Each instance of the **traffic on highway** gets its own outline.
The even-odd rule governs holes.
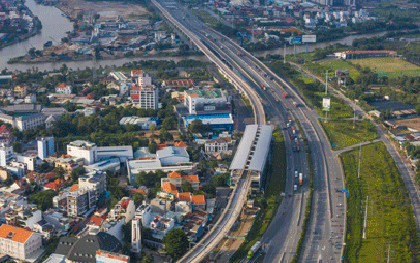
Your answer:
[[[264,124],[267,119],[271,125],[275,125],[281,128],[284,136],[287,152],[287,164],[288,170],[285,197],[275,217],[261,240],[262,244],[267,244],[265,262],[291,262],[300,236],[304,210],[309,193],[309,166],[306,153],[311,154],[314,178],[312,216],[310,222],[310,231],[306,234],[301,255],[300,262],[340,262],[344,237],[345,207],[346,207],[344,194],[329,189],[343,188],[343,173],[338,158],[332,153],[328,140],[318,122],[319,115],[309,107],[299,94],[297,90],[286,80],[272,72],[267,66],[247,52],[236,43],[200,22],[182,5],[178,4],[176,9],[165,10],[165,1],[152,0],[168,20],[176,26],[212,61],[219,67],[220,72],[230,79],[233,85],[247,95],[253,106],[256,124]],[[213,249],[224,232],[215,228],[206,236],[178,262],[197,262]],[[221,219],[220,229],[236,219],[234,212],[231,212]],[[233,210],[237,209],[242,201],[236,200],[236,193],[241,193],[236,189],[231,199],[235,199],[233,206]],[[238,190],[247,190],[245,181]],[[302,140],[302,133],[307,139],[307,145]],[[298,129],[296,121],[300,122],[301,130]],[[169,2],[173,6],[175,2]]]

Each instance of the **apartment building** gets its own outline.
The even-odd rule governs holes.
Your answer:
[[[84,175],[80,175],[78,179],[78,182],[79,188],[86,188],[90,190],[93,190],[95,195],[96,199],[99,199],[101,195],[105,192],[106,188],[106,177],[104,172],[98,171],[91,171]]]
[[[132,200],[128,197],[123,197],[115,206],[114,208],[110,210],[109,217],[112,220],[118,220],[121,218],[125,218],[125,223],[129,222],[130,220],[134,218],[136,210],[135,208],[134,201]]]
[[[38,113],[34,113],[27,116],[17,117],[10,116],[6,114],[2,113],[0,113],[0,120],[4,122],[12,125],[12,127],[17,128],[22,132],[23,131],[34,128],[44,125],[44,121],[45,117],[43,113],[37,112]]]
[[[140,88],[138,93],[139,107],[143,109],[157,109],[158,107],[158,102],[159,98],[158,93],[158,88],[155,88],[157,87],[153,85],[149,85],[147,86],[143,86]]]
[[[76,217],[83,216],[91,209],[96,205],[96,195],[94,190],[90,190],[86,188],[81,188],[80,189],[78,185],[74,185],[69,191],[67,198],[67,215],[70,217]]]
[[[47,157],[55,152],[54,147],[54,137],[39,137],[37,139],[38,157],[43,160],[47,158]]]
[[[11,161],[13,157],[13,146],[6,146],[5,144],[1,144],[3,145],[0,145],[0,166],[5,167],[6,167],[7,163]]]
[[[9,126],[3,125],[1,125],[0,128],[0,143],[10,144],[12,142],[13,138],[11,134],[12,130]]]
[[[42,235],[25,229],[24,228],[16,227],[5,224],[0,226],[0,253],[9,255],[13,258],[21,260],[25,260],[38,251],[42,248]]]

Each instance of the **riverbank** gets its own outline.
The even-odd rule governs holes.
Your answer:
[[[20,36],[16,37],[14,41],[8,42],[4,44],[0,45],[0,50],[1,50],[6,47],[11,46],[26,40],[29,39],[29,38],[41,33],[42,25],[41,21],[37,18],[39,17],[34,17],[34,28],[32,31]]]
[[[11,64],[36,64],[40,63],[75,62],[79,61],[80,62],[93,61],[92,55],[80,55],[71,57],[65,56],[54,56],[56,57],[46,56],[42,57],[32,58],[28,55],[17,57],[11,59],[6,63]],[[200,52],[193,52],[186,54],[181,54],[174,52],[154,52],[134,54],[130,56],[118,55],[114,55],[104,54],[95,60],[102,61],[109,61],[122,59],[126,58],[131,59],[152,59],[157,58],[180,57],[189,57],[196,56],[194,57],[205,56]]]

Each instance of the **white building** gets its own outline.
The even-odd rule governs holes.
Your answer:
[[[141,243],[141,226],[140,219],[136,219],[138,218],[132,220],[132,233],[131,237],[132,249],[133,252],[138,253],[140,252],[142,248]]]
[[[205,144],[205,152],[229,152],[229,144],[231,140],[230,138],[217,138],[215,139],[211,139],[206,141]]]
[[[161,150],[157,151],[156,154],[157,157],[160,161],[162,166],[178,165],[179,164],[186,163],[190,162],[190,159],[185,147],[166,146],[168,147],[165,147]]]
[[[223,111],[224,112],[230,110],[230,99],[228,95],[227,91],[219,89],[201,89],[199,90],[188,90],[184,91],[184,105],[188,110],[190,114],[205,113],[211,113]]]
[[[135,208],[134,201],[132,200],[128,197],[123,197],[116,205],[113,209],[110,210],[109,217],[112,220],[119,220],[120,218],[124,218],[126,223],[133,219],[135,215]]]
[[[14,156],[18,162],[24,164],[26,169],[31,171],[35,170],[37,158],[37,155],[35,154],[18,154]]]
[[[0,226],[0,253],[9,255],[13,258],[21,260],[26,260],[32,255],[39,251],[42,247],[42,235],[24,229],[19,227],[16,227],[5,224]]]
[[[97,148],[96,144],[88,141],[76,140],[77,141],[70,142],[67,146],[67,154],[73,157],[82,158],[84,159],[84,163],[85,165],[89,165],[95,163],[97,159]]]
[[[4,123],[8,123],[12,125],[13,128],[18,128],[20,132],[21,131],[26,131],[24,130],[35,128],[39,126],[43,126],[44,124],[45,115],[41,112],[37,112],[27,116],[17,117],[13,117],[3,113],[0,113],[0,120],[4,122]]]
[[[55,88],[55,92],[61,94],[72,94],[72,86],[68,85],[63,83],[64,84],[61,84],[57,87]]]
[[[37,138],[37,143],[38,157],[42,160],[46,159],[47,157],[55,152],[54,145],[54,137],[41,137]]]
[[[145,73],[141,70],[132,70],[131,73],[131,77],[135,79],[136,79],[136,84],[141,87],[146,86],[152,85],[152,79],[150,75]]]
[[[155,85],[150,85],[148,86],[142,86],[139,90],[139,104],[140,108],[145,109],[158,109],[158,100],[159,102],[158,89]]]
[[[102,160],[108,159],[112,157],[116,157],[119,158],[120,162],[124,162],[128,159],[133,159],[133,153],[131,145],[127,146],[109,146],[97,147],[95,143],[87,141],[78,140],[71,142],[67,145],[67,154],[73,157],[80,158],[84,158],[84,165],[90,165]]]
[[[152,118],[147,117],[143,118],[137,117],[138,116],[134,116],[130,117],[124,117],[119,121],[120,125],[125,125],[129,124],[131,125],[140,126],[142,130],[148,130],[150,126],[150,125],[155,124],[153,125],[157,126],[157,119],[152,117]]]
[[[91,171],[86,174],[82,175],[79,176],[78,181],[79,188],[84,188],[95,191],[94,192],[96,197],[94,198],[98,199],[106,190],[106,179],[105,172],[99,171]]]
[[[150,222],[153,220],[152,209],[151,211],[151,206],[146,204],[144,200],[143,203],[143,204],[138,207],[135,212],[135,218],[137,219],[141,219],[141,222],[144,227],[149,226]]]
[[[0,146],[0,166],[5,167],[6,167],[7,163],[12,160],[13,154],[13,146],[7,146],[3,144],[4,145]]]
[[[29,95],[24,98],[24,102],[27,103],[36,103],[36,96],[33,94],[31,94]]]

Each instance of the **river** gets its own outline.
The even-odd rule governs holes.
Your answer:
[[[26,0],[26,5],[41,22],[43,27],[41,33],[22,42],[3,48],[0,52],[0,70],[4,69],[24,71],[37,68],[40,71],[51,71],[55,69],[59,69],[64,62],[68,67],[74,70],[81,69],[88,67],[93,67],[93,61],[78,61],[56,62],[48,62],[32,64],[7,64],[7,61],[11,58],[24,55],[32,47],[42,50],[44,42],[51,41],[55,44],[61,41],[61,38],[65,37],[67,31],[71,31],[73,27],[72,23],[67,19],[61,15],[63,13],[58,8],[51,6],[45,6],[36,4],[34,0]],[[322,48],[335,43],[339,43],[351,45],[354,38],[368,38],[376,36],[383,36],[385,32],[361,35],[352,35],[336,41],[312,44],[309,45],[309,51],[312,51],[316,48]],[[168,60],[168,57],[154,57],[146,58],[124,58],[112,60],[101,60],[97,61],[97,67],[111,65],[120,66],[127,62],[152,59],[161,60]],[[277,49],[268,51],[254,52],[258,56],[264,56],[268,54],[283,54],[283,47]],[[176,62],[187,58],[201,60],[207,60],[202,56],[192,56],[188,57],[172,57],[169,59]],[[296,52],[305,52],[305,45],[297,45]],[[293,53],[293,47],[291,46],[286,49],[288,54]]]

